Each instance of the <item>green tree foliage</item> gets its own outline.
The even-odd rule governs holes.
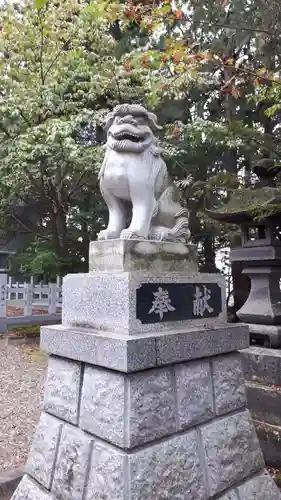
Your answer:
[[[112,83],[114,68],[112,55],[116,42],[107,29],[96,21],[88,2],[70,1],[61,2],[52,1],[36,3],[37,11],[29,1],[3,5],[0,12],[2,33],[0,44],[0,68],[1,73],[0,98],[0,187],[1,194],[0,209],[1,229],[12,234],[19,232],[38,238],[45,252],[55,252],[62,272],[79,267],[82,258],[87,259],[89,233],[94,234],[103,222],[104,206],[98,193],[97,174],[103,154],[100,142],[99,123],[105,113],[117,103],[123,88]]]
[[[234,234],[233,228],[225,228],[204,217],[204,208],[212,202],[222,203],[227,195],[227,189],[252,185],[251,167],[265,150],[277,160],[281,155],[279,122],[280,104],[280,47],[281,13],[280,2],[276,0],[192,0],[172,2],[166,0],[118,1],[36,1],[3,5],[1,12],[2,37],[0,43],[1,60],[0,131],[0,206],[1,226],[4,231],[24,231],[37,238],[28,255],[43,252],[45,257],[54,251],[62,271],[75,270],[87,265],[87,248],[90,234],[94,235],[104,220],[104,206],[99,194],[96,174],[103,154],[100,145],[93,138],[105,112],[119,102],[141,102],[156,112],[163,127],[161,139],[165,148],[165,158],[172,176],[182,189],[183,197],[191,211],[191,227],[194,240],[198,245],[202,267],[214,271],[217,250],[230,243],[229,231]]]

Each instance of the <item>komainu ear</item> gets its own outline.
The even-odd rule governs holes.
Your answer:
[[[157,118],[155,114],[150,112],[147,112],[147,114],[149,125],[152,130],[160,130],[163,128],[157,124]]]
[[[109,113],[106,118],[104,128],[105,132],[107,132],[109,128],[110,128],[114,121],[115,116],[114,115],[113,113]]]

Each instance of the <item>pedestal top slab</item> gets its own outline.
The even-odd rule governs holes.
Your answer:
[[[114,239],[116,240],[96,241],[90,242],[89,253],[89,272],[101,271],[106,272],[128,272],[135,271],[160,273],[173,272],[197,272],[197,251],[195,245],[189,245],[179,242],[136,240],[130,240]]]
[[[134,372],[156,367],[232,352],[247,348],[249,344],[249,331],[247,325],[226,324],[226,325],[210,329],[202,328],[191,328],[184,330],[179,329],[169,333],[154,333],[131,336],[101,332],[92,329],[68,327],[62,325],[48,326],[41,327],[40,345],[43,350],[51,354],[123,372]]]

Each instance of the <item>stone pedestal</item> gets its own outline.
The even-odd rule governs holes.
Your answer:
[[[241,352],[244,373],[246,385],[246,392],[249,406],[267,465],[281,469],[281,416],[280,412],[281,400],[281,352],[279,350],[253,346]]]
[[[264,461],[252,420],[247,406],[240,354],[236,351],[248,347],[248,328],[242,325],[225,324],[224,288],[221,276],[195,274],[194,270],[179,273],[175,255],[173,269],[167,271],[168,256],[163,271],[158,259],[150,260],[147,268],[138,269],[132,251],[116,242],[123,255],[115,261],[111,255],[100,258],[103,243],[94,244],[99,256],[96,271],[92,262],[90,275],[69,276],[65,279],[63,293],[63,325],[41,328],[41,347],[50,354],[43,409],[27,463],[25,475],[14,495],[13,500],[162,500],[281,500],[281,495],[273,481],[264,470]],[[111,273],[101,271],[107,258],[111,258]]]

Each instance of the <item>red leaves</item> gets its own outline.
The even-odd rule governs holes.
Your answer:
[[[142,65],[144,66],[148,66],[149,64],[149,59],[148,55],[144,54],[143,56],[142,54],[141,61]]]
[[[182,55],[182,54],[178,52],[178,53],[173,54],[172,57],[173,62],[177,64],[181,61]]]
[[[179,137],[181,135],[181,131],[179,127],[179,126],[176,125],[173,130],[173,134],[175,137]]]
[[[124,65],[124,68],[126,72],[130,72],[132,71],[132,67],[130,63],[128,62],[127,61]]]
[[[179,9],[177,10],[175,15],[176,19],[180,19],[179,20],[183,18],[183,13],[181,9]]]
[[[206,54],[200,53],[198,53],[194,55],[194,60],[201,61],[201,60],[205,60],[206,58]]]
[[[128,19],[140,23],[142,19],[142,16],[137,6],[133,5],[132,1],[128,1],[128,5],[124,8],[124,16]]]
[[[124,14],[126,18],[131,20],[134,19],[135,15],[135,8],[133,7],[126,7],[124,10]]]
[[[135,3],[141,4],[145,6],[147,6],[154,7],[159,5],[161,0],[137,0],[139,1]],[[129,2],[132,3],[132,0]]]
[[[152,21],[149,21],[146,25],[146,29],[149,34],[151,34],[153,31],[153,25]]]

